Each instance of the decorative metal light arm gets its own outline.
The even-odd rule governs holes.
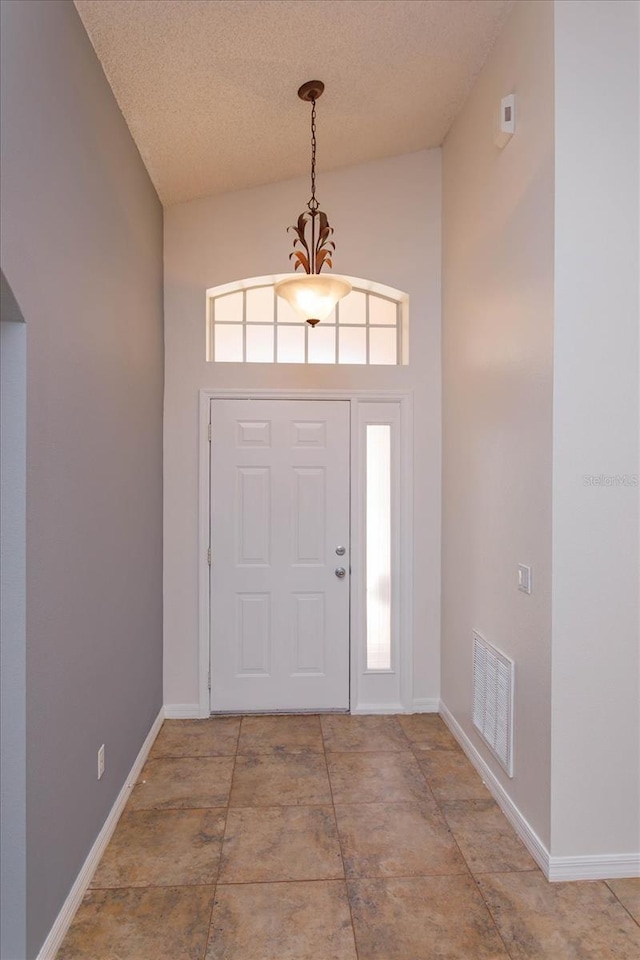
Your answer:
[[[290,259],[294,260],[294,271],[302,267],[307,274],[319,274],[324,266],[333,268],[332,255],[335,249],[335,244],[330,238],[333,233],[333,228],[329,225],[327,215],[319,209],[308,213],[301,213],[296,224],[288,228],[296,233],[296,238],[294,242],[294,252],[290,254]],[[311,242],[309,246],[306,237],[306,229],[311,222]],[[319,221],[316,227],[316,217]]]
[[[303,269],[307,278],[292,278],[279,281],[275,288],[278,295],[282,297],[313,326],[331,313],[337,301],[351,292],[351,283],[339,277],[318,277],[323,267],[332,268],[335,245],[332,239],[333,231],[326,214],[320,209],[316,194],[316,101],[325,88],[321,81],[308,81],[299,88],[298,95],[304,101],[311,102],[311,197],[307,204],[307,210],[300,214],[296,224],[288,228],[296,233],[290,258],[294,263],[294,272]],[[307,237],[307,229],[310,225],[310,237]]]
[[[297,224],[287,228],[295,232],[294,251],[290,256],[294,263],[294,271],[302,267],[306,273],[312,275],[319,274],[325,265],[332,269],[332,255],[335,249],[335,243],[330,239],[334,230],[329,224],[327,216],[319,207],[319,203],[316,197],[316,101],[325,88],[321,81],[309,81],[299,88],[298,94],[300,98],[312,103],[311,118],[311,197],[307,205],[308,211],[303,212],[298,218]],[[311,227],[310,244],[307,240],[306,234],[309,223]]]

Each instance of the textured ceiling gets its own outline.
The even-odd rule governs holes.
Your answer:
[[[75,0],[76,6],[151,177],[165,205],[301,175],[309,168],[309,107],[296,97],[297,86],[309,79],[323,79],[327,88],[318,105],[318,168],[323,170],[439,145],[471,87],[511,7],[513,0]]]

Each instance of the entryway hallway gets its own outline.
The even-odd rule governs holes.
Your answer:
[[[640,954],[640,879],[548,884],[438,715],[427,714],[394,717],[333,715],[255,716],[166,721],[56,960],[437,960],[636,960]]]

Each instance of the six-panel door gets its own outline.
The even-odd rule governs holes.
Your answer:
[[[211,406],[211,711],[245,711],[349,708],[349,403],[340,401],[260,400],[213,400]],[[335,574],[341,566],[347,573],[341,578]]]

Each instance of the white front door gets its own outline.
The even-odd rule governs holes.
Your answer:
[[[274,400],[211,400],[211,408],[211,682],[211,711],[252,711],[349,708],[349,402],[340,401]]]

